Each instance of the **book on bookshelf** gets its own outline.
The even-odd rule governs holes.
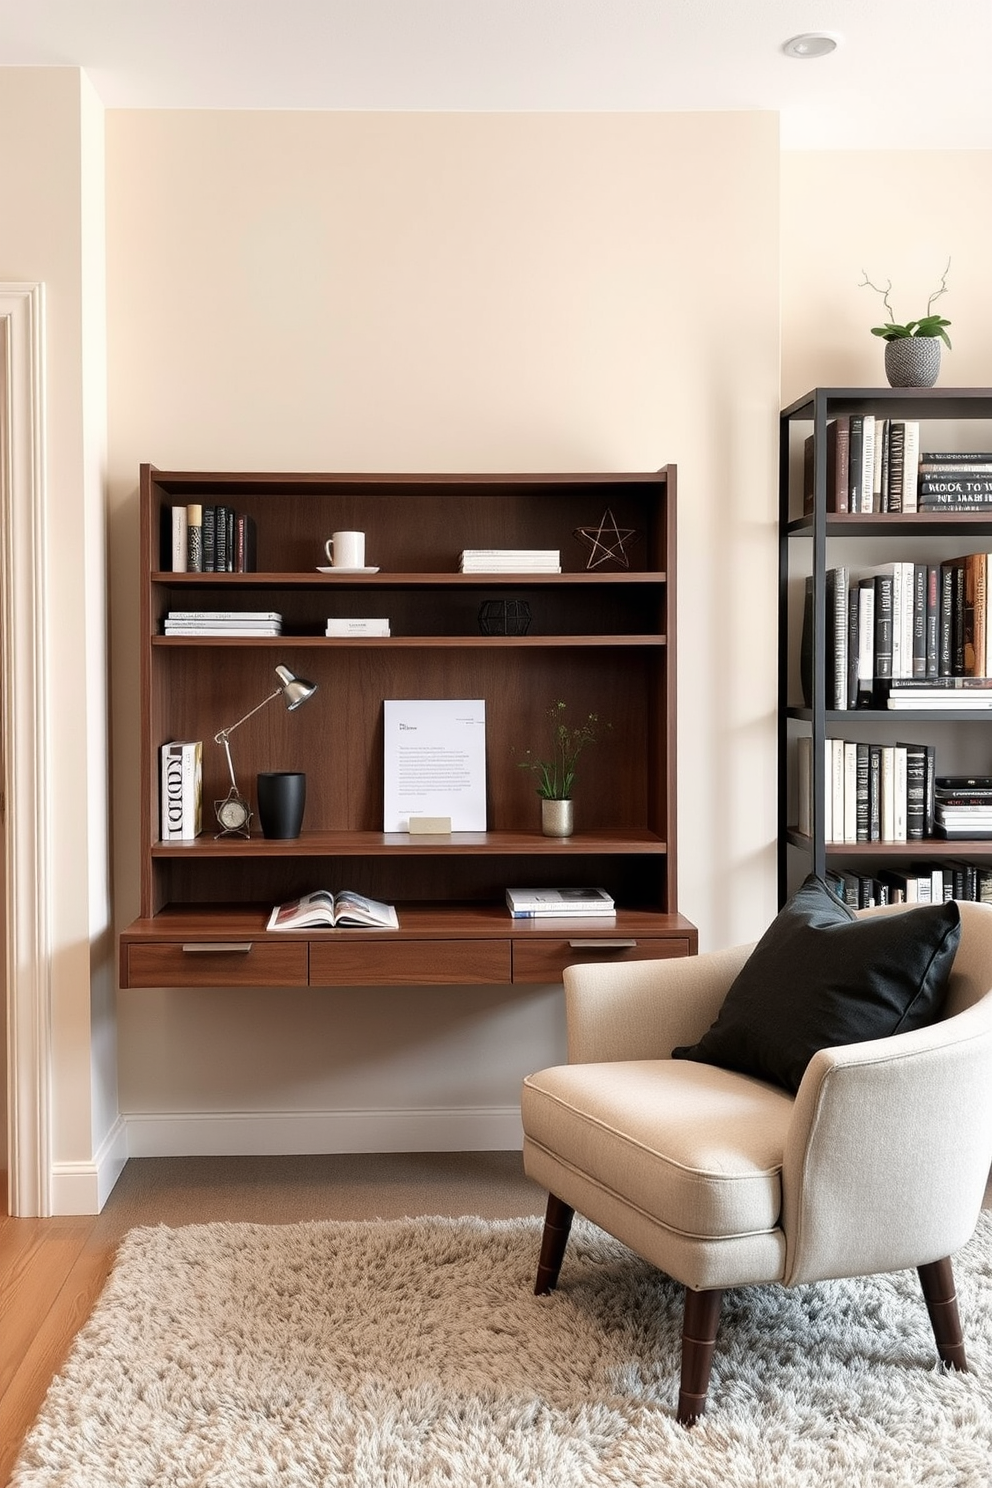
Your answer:
[[[506,888],[506,903],[513,918],[565,917],[610,916],[615,915],[615,903],[611,895],[603,888],[570,887],[537,889],[521,887]]]
[[[266,926],[268,931],[282,931],[345,928],[382,929],[399,929],[398,914],[392,905],[369,898],[350,890],[340,890],[335,893],[327,890],[316,890],[304,896],[273,907]]]
[[[171,550],[170,567],[173,572],[186,572],[188,565],[188,510],[186,505],[172,505],[171,510]]]
[[[965,465],[992,466],[992,451],[922,451],[920,455],[920,467],[935,467]]]
[[[203,559],[202,548],[202,504],[191,503],[187,505],[187,572],[202,572]]]
[[[197,837],[202,829],[202,741],[175,740],[164,743],[160,748],[160,836],[163,841],[188,840]]]

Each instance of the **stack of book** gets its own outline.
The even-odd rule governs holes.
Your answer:
[[[992,451],[978,452],[924,452],[920,458],[918,510],[932,512],[992,509]]]
[[[992,838],[992,776],[967,777],[959,776],[937,777],[935,795],[935,815],[937,835],[953,840]]]
[[[276,612],[229,611],[197,611],[171,610],[164,619],[163,632],[166,636],[235,637],[263,637],[278,636],[282,634],[282,616]]]
[[[521,573],[525,572],[556,573],[561,572],[560,550],[516,549],[468,549],[461,552],[459,562],[459,571],[465,573]]]
[[[359,617],[351,618],[329,617],[326,622],[325,637],[387,637],[391,634],[389,618],[378,618]]]
[[[523,888],[507,888],[506,900],[512,918],[603,918],[615,916],[615,902],[604,888],[555,888],[545,889]]]

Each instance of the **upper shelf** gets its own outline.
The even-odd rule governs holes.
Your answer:
[[[886,417],[932,419],[978,419],[992,417],[992,388],[891,388],[837,388],[826,387],[813,390],[796,400],[782,411],[781,419],[814,419],[817,400],[829,405],[831,415],[860,411],[869,404],[884,408]]]
[[[448,587],[488,588],[497,586],[522,587],[556,587],[564,585],[658,585],[667,581],[667,573],[657,571],[588,571],[584,570],[551,574],[536,572],[497,573],[423,572],[382,572],[364,575],[326,575],[315,572],[255,572],[202,573],[155,571],[150,576],[152,582],[173,587],[221,587],[225,588],[282,587],[300,587],[332,590],[353,587],[389,588]]]

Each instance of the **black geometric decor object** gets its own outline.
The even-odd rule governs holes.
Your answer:
[[[478,618],[480,632],[484,635],[522,636],[526,634],[531,622],[531,613],[529,605],[526,601],[514,599],[485,600],[480,607]]]

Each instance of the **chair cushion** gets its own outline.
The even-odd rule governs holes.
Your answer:
[[[794,1100],[773,1086],[705,1065],[659,1060],[577,1064],[546,1069],[525,1079],[522,1100],[523,1124],[527,1137],[610,1193],[619,1194],[654,1220],[677,1233],[695,1238],[720,1239],[764,1233],[778,1226],[781,1207],[781,1161]]]
[[[960,917],[957,901],[922,906],[894,915],[858,918],[819,878],[811,875],[773,921],[731,986],[717,1018],[697,1044],[673,1049],[674,1058],[700,1061],[758,1076],[796,1092],[809,1061],[819,1049],[877,1039],[925,1026],[939,1018],[960,935]]]

